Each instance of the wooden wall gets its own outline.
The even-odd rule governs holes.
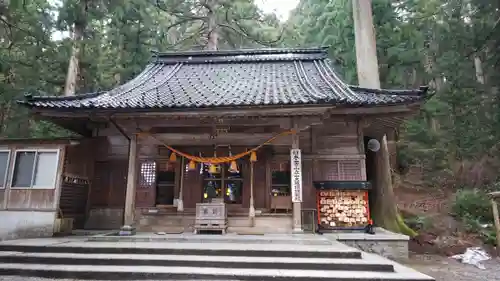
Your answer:
[[[7,172],[7,183],[6,187],[0,190],[0,209],[6,210],[25,211],[35,210],[38,211],[56,211],[58,202],[57,202],[56,198],[58,198],[61,173],[64,160],[65,150],[64,145],[52,144],[44,144],[42,145],[34,143],[22,143],[18,144],[11,144],[7,146],[2,146],[2,149],[10,150],[10,159]],[[54,189],[11,189],[10,184],[11,184],[14,165],[15,152],[19,149],[49,149],[60,150],[59,155],[59,164],[57,178]]]
[[[304,208],[315,208],[315,191],[311,182],[325,180],[366,180],[363,144],[358,122],[337,120],[326,123],[301,132],[299,144],[303,155]],[[95,172],[90,203],[92,207],[109,208],[123,208],[125,195],[128,153],[128,140],[122,136],[116,135],[101,138],[102,142],[95,148],[98,152],[96,157]],[[270,146],[260,150],[254,168],[254,189],[255,205],[257,209],[267,209],[270,205],[270,167],[274,161],[288,161],[290,146],[282,140],[278,146]],[[185,208],[194,208],[197,202],[202,201],[202,177],[198,171],[190,171],[184,174],[184,185],[183,196]],[[138,166],[141,162],[154,160],[164,163],[168,160],[169,152],[161,155],[160,150],[161,145],[150,138],[140,138],[138,145]],[[156,187],[152,186],[145,186],[138,182],[136,196],[136,208],[142,208],[154,207]],[[194,155],[213,156],[213,146],[175,146],[180,150]],[[243,168],[244,177],[243,198],[242,208],[248,208],[250,193],[249,167],[248,162]],[[180,157],[175,164],[177,183],[175,194],[178,194],[180,178]],[[231,148],[233,154],[243,151],[253,146],[238,146],[234,144]],[[217,147],[217,156],[228,155],[229,151],[227,146]],[[291,138],[290,135],[282,138]]]

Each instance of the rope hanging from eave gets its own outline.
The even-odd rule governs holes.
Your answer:
[[[231,162],[251,154],[255,152],[264,146],[271,143],[279,137],[294,133],[294,129],[289,131],[285,131],[271,138],[262,144],[247,151],[232,156],[222,157],[200,157],[188,154],[180,151],[168,145],[151,134],[147,132],[142,132],[135,134],[139,137],[142,136],[146,136],[150,137],[160,144],[164,146],[171,151],[171,152],[184,157],[192,161],[200,163],[211,164],[218,164]]]

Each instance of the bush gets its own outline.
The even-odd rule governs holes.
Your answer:
[[[409,217],[405,217],[404,220],[407,225],[412,229],[418,232],[421,231],[425,231],[425,230],[430,228],[432,224],[432,220],[425,216],[411,216]]]
[[[481,224],[488,224],[493,222],[493,217],[491,207],[490,200],[485,192],[477,190],[468,190],[464,189],[457,192],[455,196],[454,200],[452,204],[452,211],[455,216],[463,220],[467,218],[467,221],[472,220],[479,222]]]
[[[486,192],[477,190],[461,190],[456,193],[452,206],[452,211],[455,216],[464,223],[466,231],[479,234],[484,243],[494,245],[496,244],[496,234],[493,225],[493,218],[490,200],[487,195]]]

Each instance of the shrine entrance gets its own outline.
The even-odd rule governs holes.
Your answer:
[[[237,161],[231,164],[227,163],[216,165],[202,165],[203,185],[203,202],[209,202],[215,198],[222,198],[226,204],[242,205],[243,183],[242,163]]]

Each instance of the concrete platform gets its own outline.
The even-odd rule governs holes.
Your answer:
[[[337,241],[366,252],[377,254],[390,259],[399,260],[407,260],[409,256],[408,244],[409,238],[408,236],[396,233],[380,228],[375,228],[375,235],[357,232],[351,232],[325,233],[324,235],[326,239]]]
[[[210,243],[236,243],[257,244],[291,244],[314,245],[330,245],[335,238],[322,235],[308,234],[276,234],[254,235],[241,235],[234,233],[230,233],[223,235],[207,235],[187,233],[177,234],[167,234],[159,235],[154,233],[142,232],[132,236],[124,236],[110,235],[110,233],[95,235],[87,238],[88,241],[101,242],[171,242]]]
[[[350,246],[366,252],[375,253],[391,259],[400,260],[405,260],[409,258],[408,247],[409,237],[405,235],[394,233],[381,228],[375,228],[375,234],[373,235],[364,233],[359,231],[326,233],[322,235],[312,234],[276,234],[254,235],[240,235],[236,233],[229,233],[225,235],[197,235],[190,233],[160,235],[150,232],[146,232],[138,233],[134,236],[123,236],[109,235],[114,232],[102,233],[88,237],[88,241],[111,242],[151,242],[155,241],[182,242],[207,243],[242,243],[240,242],[262,244],[262,243],[283,244],[324,245],[329,245],[332,241],[338,241]]]
[[[388,281],[394,280],[407,281],[430,281],[435,279],[382,257],[361,251],[324,236],[277,236],[270,237],[238,237],[230,243],[225,243],[221,236],[201,237],[212,242],[194,242],[190,236],[171,241],[137,242],[108,242],[88,241],[88,237],[20,240],[0,242],[0,275],[32,276],[54,278],[116,280],[251,280],[324,281],[331,280],[356,281],[367,280]],[[323,243],[310,245],[295,243],[304,239]],[[244,243],[247,238],[255,243]],[[272,241],[282,241],[277,244]]]
[[[325,258],[361,258],[361,252],[357,250],[334,241],[327,245],[276,244],[266,244],[264,248],[261,244],[253,243],[238,244],[232,243],[200,243],[187,242],[183,243],[173,242],[100,242],[70,239],[66,241],[62,239],[56,239],[54,243],[50,243],[50,238],[44,239],[32,239],[12,241],[5,241],[0,243],[0,251],[13,252],[60,253],[82,253],[105,254],[149,254],[172,255],[203,255],[228,256],[291,257],[301,257],[308,258],[312,257]]]

